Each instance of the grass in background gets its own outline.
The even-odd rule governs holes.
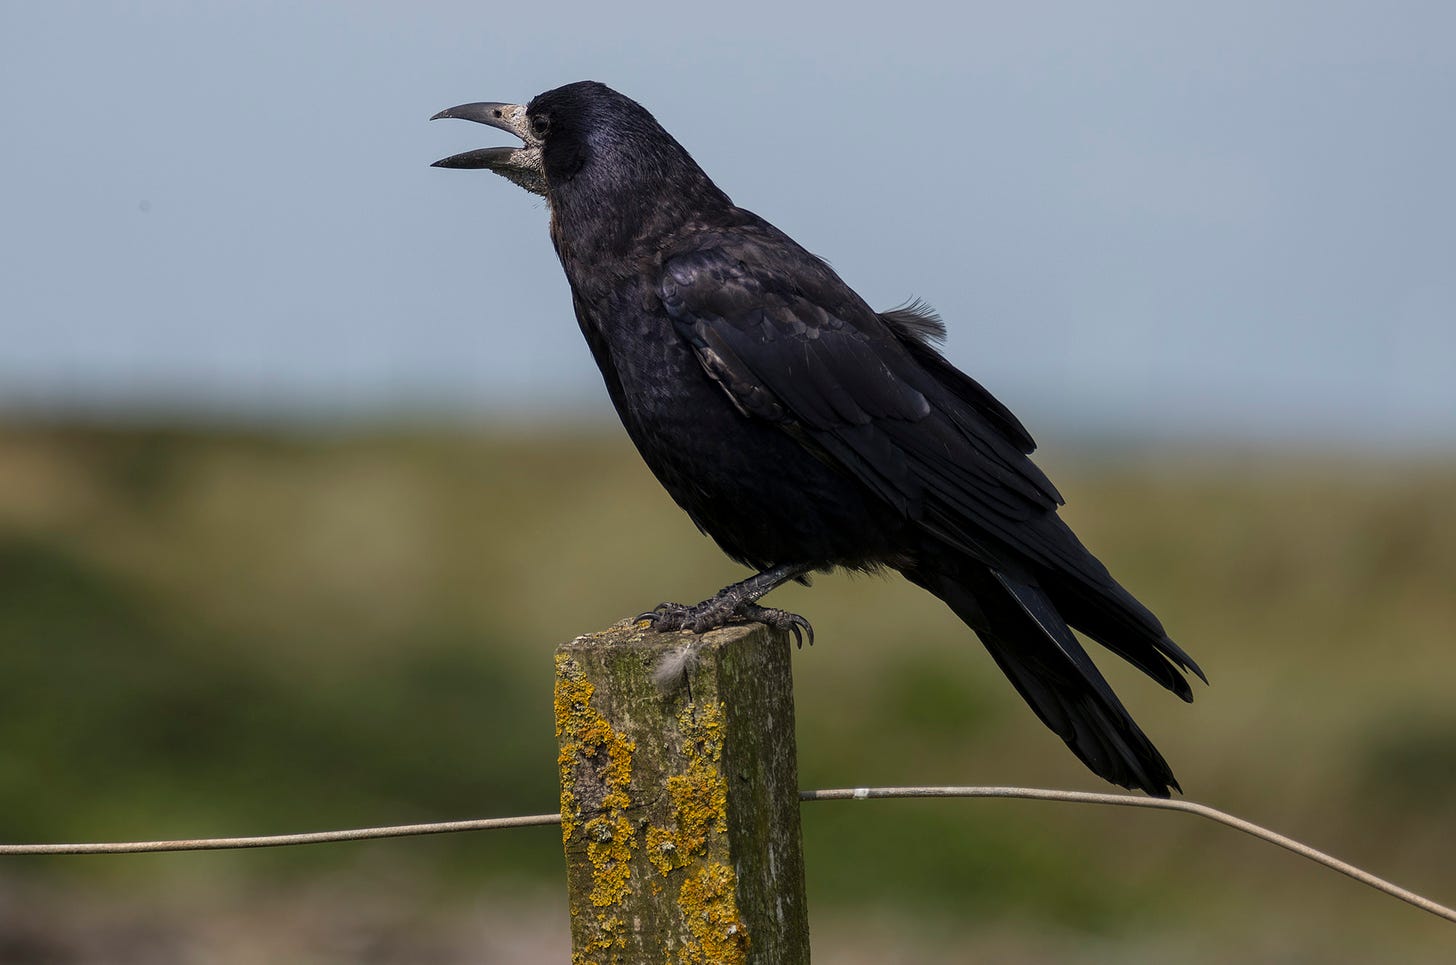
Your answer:
[[[669,598],[693,602],[743,574],[692,529],[617,433],[300,435],[35,428],[0,433],[0,836],[12,840],[133,838],[255,833],[553,810],[556,794],[550,699],[552,646]],[[1203,664],[1213,682],[1187,707],[1099,651],[1095,655],[1194,798],[1231,809],[1450,901],[1456,814],[1456,591],[1456,468],[1288,458],[1156,456],[1050,464],[1080,535]],[[1408,960],[1451,941],[1446,927],[1288,857],[1183,818],[1007,803],[880,802],[807,805],[804,820],[814,918],[873,908],[946,934],[1014,923],[1112,945],[1161,936],[1189,962],[1299,950],[1325,960],[1402,949]],[[1019,701],[972,637],[937,601],[901,581],[830,576],[772,599],[813,619],[820,643],[794,657],[803,784],[1012,783],[1099,787]],[[130,889],[189,874],[256,883],[350,871],[368,853],[386,853],[443,896],[530,882],[553,888],[561,872],[556,834],[522,832],[259,854],[7,864],[0,877],[124,880]]]

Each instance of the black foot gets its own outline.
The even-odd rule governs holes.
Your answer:
[[[802,616],[782,609],[765,607],[754,604],[748,604],[739,610],[739,615],[751,620],[766,624],[777,630],[792,632],[797,648],[802,649],[806,638],[811,647],[814,642],[814,632],[810,623]]]
[[[765,623],[774,629],[791,632],[798,647],[802,648],[805,636],[811,646],[814,641],[813,628],[806,619],[799,615],[779,609],[760,606],[750,600],[736,600],[732,594],[721,594],[693,606],[667,602],[636,616],[633,622],[645,622],[660,632],[685,629],[698,633],[724,626],[736,620],[746,620]]]

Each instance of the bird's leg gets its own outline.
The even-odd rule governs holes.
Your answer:
[[[802,646],[805,635],[812,646],[814,636],[812,626],[802,616],[779,609],[759,606],[757,600],[784,583],[803,576],[814,568],[808,564],[784,564],[763,571],[721,590],[711,598],[691,606],[675,603],[663,603],[651,610],[638,615],[634,621],[649,623],[657,631],[688,629],[698,633],[723,626],[736,619],[762,622],[776,629],[792,632],[798,645]]]

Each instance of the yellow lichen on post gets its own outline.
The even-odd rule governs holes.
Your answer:
[[[626,931],[622,919],[603,910],[618,905],[626,896],[636,835],[633,824],[625,813],[631,804],[630,788],[634,743],[616,729],[591,704],[595,688],[580,666],[564,654],[556,655],[555,727],[559,748],[558,761],[561,777],[561,808],[564,845],[570,846],[579,825],[585,838],[585,848],[591,869],[591,886],[587,896],[593,908],[595,935],[588,944],[592,951],[609,952],[626,948]],[[577,918],[585,910],[573,905],[570,913]],[[583,965],[593,959],[573,955]],[[584,811],[594,815],[583,822]]]
[[[692,860],[706,856],[709,832],[725,833],[727,829],[727,785],[721,772],[723,707],[719,702],[707,702],[700,708],[697,703],[687,701],[677,715],[680,743],[681,772],[668,777],[666,783],[669,804],[668,823],[649,825],[646,838],[649,860],[665,876],[674,869],[686,867]]]
[[[727,830],[727,786],[721,770],[723,707],[716,701],[699,705],[692,702],[686,703],[678,715],[682,745],[681,753],[686,765],[683,772],[668,778],[667,787],[673,817],[678,829],[680,851],[696,856],[704,852],[710,831],[722,833]]]
[[[624,624],[562,645],[556,657],[555,714],[574,964],[583,965],[804,965],[808,960],[787,638],[760,626],[732,627],[699,635],[659,634]],[[695,657],[665,680],[660,670],[688,645]]]
[[[721,769],[724,711],[720,702],[686,702],[677,714],[680,772],[667,778],[666,786],[669,804],[666,822],[648,826],[646,837],[648,859],[664,878],[679,874],[676,904],[690,936],[673,960],[686,965],[723,962],[731,965],[745,961],[751,935],[739,914],[736,901],[736,879],[731,865],[710,859],[709,837],[727,832],[727,785]]]
[[[683,965],[740,965],[747,962],[750,943],[750,936],[739,915],[736,902],[736,878],[731,866],[720,862],[713,862],[688,875],[679,893],[678,903],[692,940],[682,947],[678,961]]]

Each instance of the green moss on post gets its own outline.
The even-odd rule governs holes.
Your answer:
[[[555,704],[574,964],[796,965],[809,962],[788,637],[758,624],[730,627],[700,635],[654,633],[623,624],[564,644],[557,650]],[[665,660],[682,670],[658,681]],[[684,645],[693,648],[687,660],[679,656]]]

